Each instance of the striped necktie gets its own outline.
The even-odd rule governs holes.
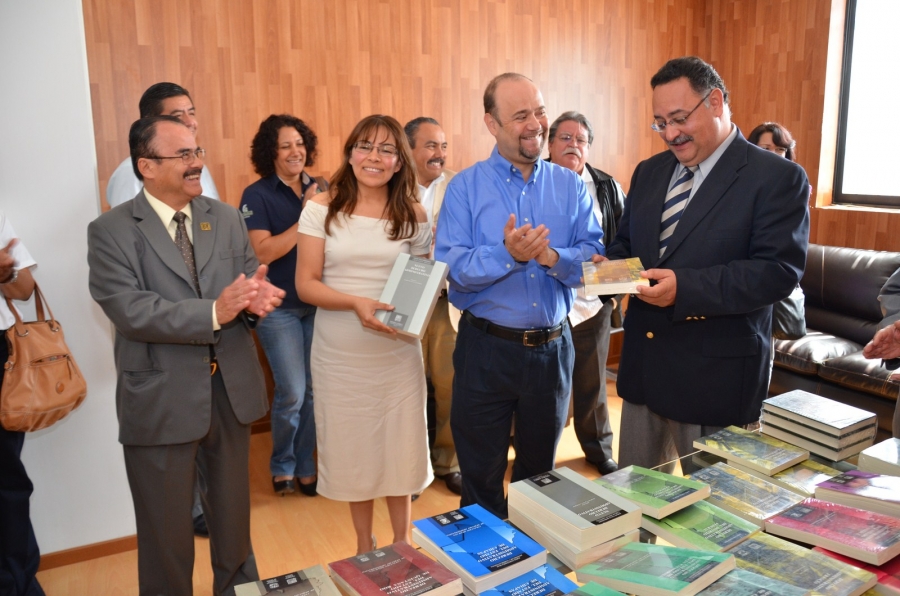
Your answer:
[[[661,221],[660,246],[659,257],[663,256],[677,224],[686,206],[692,190],[694,173],[698,166],[684,167],[684,171],[669,190],[665,198]]]

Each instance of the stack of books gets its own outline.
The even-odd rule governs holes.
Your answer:
[[[696,594],[735,568],[735,559],[730,553],[708,552],[642,543],[632,543],[609,555],[576,570],[576,577],[579,582],[593,581],[622,592],[644,596],[688,595]]]
[[[877,577],[877,583],[872,591],[883,596],[900,596],[900,557],[896,557],[883,565],[877,566],[861,562],[855,559],[841,555],[817,546],[812,550],[847,564],[855,566],[872,573]]]
[[[320,564],[306,569],[267,579],[243,584],[235,586],[235,596],[264,596],[277,594],[281,596],[342,596],[334,583]]]
[[[818,484],[815,491],[816,498],[846,505],[895,517],[900,517],[900,477],[883,475],[855,470],[851,470]]]
[[[561,573],[548,565],[543,565],[533,570],[525,573],[509,581],[482,592],[480,596],[560,596],[575,592],[578,588],[577,584],[568,579]],[[471,592],[465,589],[464,593],[470,596]]]
[[[730,426],[715,433],[700,438],[693,443],[694,447],[721,457],[733,466],[758,472],[770,476],[808,459],[809,452],[774,438],[734,426]]]
[[[877,417],[873,413],[801,390],[794,390],[763,401],[761,421],[762,433],[808,450],[832,461],[839,461],[857,453],[872,445],[877,431]]]
[[[811,498],[765,521],[765,532],[808,544],[819,546],[873,565],[881,565],[900,554],[900,519],[889,516],[842,505]]]
[[[865,571],[777,537],[764,533],[759,533],[727,551],[737,557],[737,567],[768,577],[827,596],[859,596],[876,585],[876,576],[872,573]]]
[[[775,474],[768,478],[773,483],[805,497],[813,496],[817,485],[822,482],[839,475],[841,471],[813,460],[809,459]]]
[[[749,473],[723,463],[718,463],[713,466],[698,471],[691,475],[692,479],[709,484],[711,489],[709,502],[762,528],[765,519],[777,514],[802,501],[802,496]]]
[[[414,521],[412,533],[415,540],[423,549],[461,578],[463,585],[470,593],[477,594],[511,580],[546,563],[548,551],[522,532],[501,520],[478,505],[471,505],[460,509]]]
[[[594,582],[588,582],[576,590],[570,593],[568,596],[625,596],[624,593],[612,589]]]
[[[731,571],[702,591],[697,596],[809,596],[812,592],[807,589],[790,585],[784,582],[742,569],[738,568]]]
[[[644,515],[642,519],[642,528],[677,547],[708,551],[724,551],[738,544],[760,530],[759,526],[724,510],[707,501],[700,501],[658,520]]]
[[[891,438],[867,448],[860,453],[858,460],[858,469],[863,471],[872,472],[885,475],[900,476],[900,439],[896,438]]]
[[[399,542],[389,546],[329,564],[333,579],[345,593],[351,596],[416,596],[426,593],[430,596],[453,596],[462,592],[462,585],[459,577],[440,564],[428,558],[406,543]]]
[[[710,487],[702,482],[636,466],[629,466],[594,481],[638,505],[644,515],[659,519],[704,499],[710,495]]]
[[[641,519],[640,508],[628,500],[564,467],[510,484],[508,496],[510,521],[547,549],[569,567],[574,569],[603,556],[629,542],[637,541]]]

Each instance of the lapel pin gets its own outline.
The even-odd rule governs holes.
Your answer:
[[[211,224],[208,222],[201,222],[200,225],[200,229],[203,231],[211,231]]]

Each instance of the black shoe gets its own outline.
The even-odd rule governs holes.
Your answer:
[[[193,525],[194,535],[200,537],[205,538],[209,538],[209,533],[207,525],[204,516],[201,512],[201,514],[193,518]]]
[[[295,484],[293,479],[281,480],[277,480],[273,477],[272,484],[273,482],[273,489],[276,494],[282,495],[295,492]]]
[[[462,483],[462,478],[460,472],[453,472],[443,476],[443,479],[448,489],[453,493],[457,495],[461,495]]]
[[[419,493],[415,493],[411,495],[411,502],[415,502],[421,495],[422,494],[420,491]]]
[[[603,462],[598,463],[596,462],[588,462],[596,467],[598,471],[601,475],[605,475],[610,474],[618,470],[618,465],[616,461],[610,458]]]
[[[304,484],[298,477],[296,484],[302,494],[312,497],[317,496],[317,479],[310,483]]]

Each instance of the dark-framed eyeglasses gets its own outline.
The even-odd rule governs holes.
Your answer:
[[[655,119],[653,123],[650,126],[653,131],[661,133],[665,131],[668,126],[674,126],[679,127],[685,124],[687,120],[708,98],[714,89],[708,92],[700,101],[697,105],[684,116],[673,118],[667,121],[661,118]]]
[[[195,158],[203,160],[206,154],[206,150],[202,148],[198,148],[195,150],[186,150],[175,156],[160,156],[152,155],[147,157],[155,160],[170,159],[180,159],[187,165],[193,162]]]
[[[375,145],[367,141],[358,141],[353,145],[353,149],[358,153],[362,155],[369,155],[373,150],[377,150],[378,154],[384,157],[397,157],[399,153],[398,148],[390,144]]]

